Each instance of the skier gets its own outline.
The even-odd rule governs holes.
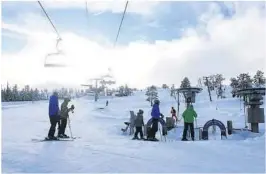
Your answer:
[[[176,121],[176,124],[178,120],[176,115],[176,111],[173,106],[171,109],[172,119],[173,117]]]
[[[156,99],[155,101],[154,99],[154,105],[153,105],[151,114],[152,118],[152,126],[149,137],[148,139],[156,141],[160,141],[154,137],[156,137],[156,134],[158,130],[158,123],[161,115],[163,118],[163,114],[160,113],[160,111],[159,107],[160,101]]]
[[[60,118],[59,114],[60,110],[59,110],[58,93],[56,92],[55,91],[51,97],[50,96],[49,105],[49,117],[51,126],[50,127],[48,134],[48,139],[57,139],[54,135],[55,133],[55,129],[58,122],[58,126],[60,130]]]
[[[107,107],[109,103],[107,99],[106,103],[106,107]]]
[[[135,139],[139,139],[138,136],[139,133],[140,135],[140,139],[143,139],[143,135],[142,126],[144,126],[143,112],[144,114],[143,110],[139,109],[139,113],[138,111],[137,116],[135,120],[134,125],[136,129],[135,136],[134,134],[133,140]]]
[[[70,137],[65,134],[66,124],[67,126],[67,120],[69,116],[69,112],[74,110],[74,105],[70,106],[72,107],[70,108],[67,107],[69,102],[72,101],[68,98],[64,98],[64,102],[61,105],[60,121],[60,127],[58,135],[59,138],[68,138]]]
[[[193,105],[189,105],[187,109],[183,112],[182,116],[184,120],[184,125],[183,136],[182,141],[187,141],[186,134],[187,136],[188,127],[190,128],[191,136],[191,137],[194,142],[194,118],[198,117],[197,116],[197,113],[195,111],[193,107]]]

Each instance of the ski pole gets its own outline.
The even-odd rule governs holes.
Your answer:
[[[68,124],[70,132],[71,138],[73,139],[71,128],[70,122],[70,118],[68,116]]]
[[[160,126],[157,127],[159,127],[160,136],[161,142],[162,140],[162,136],[160,128]]]

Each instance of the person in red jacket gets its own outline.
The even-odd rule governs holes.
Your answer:
[[[176,122],[176,124],[178,120],[176,115],[176,111],[173,106],[171,109],[172,118],[174,118]]]

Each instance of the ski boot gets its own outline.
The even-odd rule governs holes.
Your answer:
[[[64,135],[63,134],[59,134],[58,137],[59,138],[64,138]]]
[[[58,140],[58,138],[54,136],[49,136],[44,139],[48,140]]]
[[[64,134],[63,133],[63,138],[70,138],[68,135]]]
[[[156,138],[154,137],[150,137],[148,138],[147,139],[147,140],[152,141],[160,141]]]
[[[132,140],[139,140],[139,138],[137,137],[133,137]]]
[[[181,142],[182,141],[189,141],[185,138],[182,138]]]
[[[152,141],[160,141],[156,138],[153,138]]]

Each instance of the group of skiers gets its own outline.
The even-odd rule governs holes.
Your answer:
[[[191,138],[194,142],[194,120],[197,116],[197,114],[194,109],[192,104],[189,104],[186,110],[183,112],[182,116],[184,120],[184,127],[182,141],[187,141],[187,137],[186,139],[188,128],[190,129],[191,137]],[[155,100],[153,105],[151,114],[152,120],[152,124],[151,129],[147,130],[147,139],[153,141],[158,141],[158,139],[156,139],[156,134],[158,130],[158,123],[160,118],[164,119],[164,115],[161,113],[160,112],[160,107],[159,109],[160,102],[159,100]],[[142,127],[144,127],[143,110],[140,109],[138,112],[134,123],[136,131],[135,132],[133,139],[139,139],[138,136],[139,133],[140,135],[140,139],[144,139],[143,134]],[[179,121],[176,115],[176,111],[173,106],[171,109],[172,118],[177,122]]]
[[[65,134],[66,125],[67,127],[67,121],[69,116],[69,112],[72,111],[73,113],[74,109],[74,105],[73,105],[69,108],[68,109],[68,105],[71,99],[66,97],[61,105],[61,111],[59,108],[58,93],[56,92],[54,92],[49,101],[49,111],[50,127],[47,138],[53,140],[60,138],[68,138],[70,137]],[[57,137],[54,136],[56,128],[56,125],[58,125],[58,133]]]
[[[70,111],[74,112],[74,105],[68,108],[69,101],[70,103],[70,98],[65,98],[61,106],[61,111],[59,108],[58,93],[54,92],[49,101],[49,111],[50,127],[47,138],[52,140],[60,138],[70,138],[65,134],[65,130],[67,125],[67,121],[69,118],[69,113]],[[151,129],[147,130],[147,140],[158,141],[156,138],[156,134],[158,130],[158,124],[160,118],[164,119],[164,115],[160,111],[160,107],[159,109],[160,102],[159,100],[155,100],[151,111],[152,123]],[[197,116],[197,114],[193,108],[193,104],[189,104],[187,108],[183,113],[182,116],[184,120],[184,125],[183,136],[182,141],[187,141],[186,135],[187,135],[188,128],[190,129],[191,137],[194,142],[194,120]],[[144,127],[144,119],[143,117],[144,111],[140,109],[137,114],[134,124],[136,130],[133,139],[139,139],[137,134],[140,134],[140,139],[144,139],[142,127]],[[177,123],[178,119],[176,115],[176,111],[173,106],[171,109],[171,114]],[[58,133],[57,137],[54,136],[57,123],[58,125]],[[108,106],[108,103],[105,104]]]

